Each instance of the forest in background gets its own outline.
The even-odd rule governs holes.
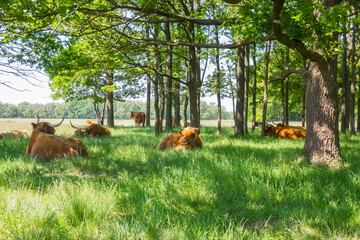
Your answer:
[[[62,118],[64,115],[66,118],[81,119],[96,119],[95,113],[93,108],[93,104],[91,100],[78,100],[62,103],[32,104],[25,102],[18,104],[18,105],[0,102],[0,118],[34,118],[36,113],[43,118]],[[116,101],[114,105],[114,119],[130,119],[130,111],[145,111],[147,103],[139,101]],[[202,120],[217,120],[217,107],[214,102],[206,103],[208,102],[201,102],[201,109],[200,116]],[[269,110],[266,117],[271,121],[281,121],[281,104],[274,102],[269,106]],[[233,112],[223,108],[222,111],[222,119],[226,120],[233,119]],[[290,112],[290,121],[301,121],[301,113],[297,112]],[[151,120],[155,119],[155,112],[151,110]],[[257,120],[261,121],[262,115],[259,114]],[[183,108],[181,108],[181,112],[183,112]],[[189,108],[188,110],[188,117],[189,115]],[[259,109],[261,109],[260,105]]]

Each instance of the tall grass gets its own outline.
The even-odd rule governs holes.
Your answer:
[[[130,127],[111,128],[112,137],[99,139],[91,138],[81,138],[89,150],[89,158],[54,159],[51,163],[25,156],[25,151],[28,139],[21,140],[7,139],[0,142],[0,239],[330,239],[360,239],[360,136],[341,135],[342,156],[346,161],[345,168],[337,171],[321,167],[310,166],[297,160],[305,142],[267,138],[261,138],[259,130],[241,138],[233,138],[233,128],[224,128],[222,136],[216,136],[216,127],[201,127],[201,134],[204,144],[204,149],[184,152],[169,151],[159,152],[154,149],[167,132],[155,138],[152,128]],[[66,124],[59,128],[57,134],[71,137],[73,130]]]

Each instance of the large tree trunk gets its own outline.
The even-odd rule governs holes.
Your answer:
[[[256,87],[257,83],[256,64],[256,44],[254,44],[254,50],[252,58],[253,60],[253,81],[252,98],[252,130],[254,133],[255,129],[256,113]]]
[[[168,75],[166,85],[166,124],[165,131],[171,131],[172,129],[172,46],[168,45],[167,48],[166,69],[166,74]],[[171,40],[170,33],[170,29],[169,22],[168,22],[166,23],[165,24],[165,29],[166,41],[170,42]]]
[[[346,30],[343,34],[343,44],[344,44],[342,60],[342,96],[341,111],[342,115],[341,116],[341,133],[345,133],[349,126],[349,115],[348,117],[349,109],[349,95],[348,91],[349,79],[349,70],[347,58],[347,43]]]
[[[221,133],[221,95],[220,88],[221,84],[220,79],[220,51],[218,47],[216,50],[216,86],[217,104],[217,135],[220,135]],[[218,27],[219,26],[215,26],[215,34],[216,44],[219,44]]]
[[[248,97],[249,85],[250,73],[250,69],[249,64],[250,66],[250,47],[251,46],[247,45],[245,47],[245,58],[244,65],[245,73],[244,92],[244,126],[243,124],[244,130],[244,134],[248,134],[248,125],[247,121],[248,117]]]
[[[183,123],[185,124],[183,124],[185,128],[188,127],[187,120],[187,114],[188,100],[188,96],[186,95],[184,99],[184,104],[183,113],[184,117],[183,118]]]
[[[307,89],[306,102],[312,104],[307,104],[306,124],[307,128],[304,148],[302,154],[309,159],[311,163],[328,165],[326,166],[339,167],[341,164],[341,157],[339,139],[338,119],[339,111],[337,89],[337,59],[335,58],[322,63],[310,62],[310,68],[309,66],[310,76],[306,85]]]
[[[244,62],[245,56],[245,52],[244,47],[241,47],[237,48],[237,57],[236,78],[236,87],[237,85],[236,92],[236,100],[237,98],[236,105],[236,113],[235,124],[234,135],[237,136],[243,136],[244,134],[244,97],[245,77]]]
[[[266,43],[265,54],[265,63],[264,82],[264,99],[262,123],[261,136],[264,137],[265,135],[265,131],[266,117],[267,111],[268,93],[268,76],[269,60],[271,45],[271,41],[267,41]]]
[[[356,41],[358,29],[358,24],[354,22],[351,43],[351,79],[350,98],[350,109],[349,113],[350,127],[350,135],[355,135],[355,94],[356,74],[356,64],[355,60],[356,50]]]
[[[114,127],[114,117],[113,96],[113,92],[111,92],[107,91],[106,96],[107,94],[107,126],[110,127]],[[113,73],[111,70],[107,70],[109,71],[106,71],[107,83],[108,86],[112,86],[114,84],[113,79]]]

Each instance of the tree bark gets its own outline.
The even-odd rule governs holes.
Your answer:
[[[241,47],[237,49],[237,57],[236,78],[236,87],[237,85],[236,92],[236,113],[235,124],[234,135],[237,136],[243,136],[244,134],[244,97],[245,77],[244,62],[245,56],[245,52],[244,47]]]
[[[252,98],[252,130],[254,133],[255,129],[256,113],[256,87],[257,83],[256,64],[256,44],[254,44],[254,49],[252,58],[253,60],[253,81]]]
[[[267,41],[266,43],[265,54],[265,63],[264,82],[264,99],[262,123],[261,136],[264,137],[265,135],[266,116],[267,112],[268,91],[268,76],[269,60],[271,45],[271,41]]]
[[[217,135],[220,135],[221,133],[221,92],[220,85],[221,87],[220,72],[220,51],[218,47],[216,50],[216,86],[217,104]],[[219,26],[215,26],[215,35],[216,43],[219,44],[218,27]]]
[[[302,94],[302,114],[301,112],[302,120],[302,125],[304,128],[305,124],[305,120],[306,106],[306,82],[308,81],[307,79],[309,76],[309,74],[304,74],[306,75],[303,75]],[[306,63],[304,60],[304,70],[309,70],[307,66],[306,67]]]
[[[250,69],[249,65],[250,59],[250,45],[246,45],[248,46],[245,46],[245,58],[244,65],[245,73],[244,92],[244,126],[243,124],[244,130],[244,134],[248,134],[248,125],[247,121],[248,117],[248,97],[250,73]]]
[[[114,119],[113,96],[113,92],[111,92],[107,91],[106,96],[107,94],[107,126],[110,127],[114,127]],[[108,86],[112,86],[114,84],[113,77],[114,75],[112,71],[111,70],[107,70],[106,73],[107,80],[107,84]]]
[[[151,126],[150,121],[150,117],[151,113],[150,115],[151,99],[151,79],[149,75],[148,74],[147,85],[147,93],[146,110],[146,126],[149,127]]]
[[[233,118],[235,122],[236,116],[235,100],[234,88],[233,87],[231,76],[231,70],[230,66],[228,66],[229,74],[229,80],[230,86],[231,96],[233,108]]]
[[[337,61],[336,57],[334,59],[326,61],[323,63],[315,62],[311,61],[309,69],[310,73],[310,77],[306,84],[307,89],[306,100],[307,103],[311,102],[312,103],[307,105],[306,124],[307,128],[304,148],[302,154],[309,159],[311,163],[319,164],[323,164],[328,166],[339,167],[341,157],[339,139],[338,119],[339,111],[337,89]]]
[[[180,113],[180,83],[176,81],[175,83],[174,81],[174,111],[175,119],[174,124],[176,128],[180,128],[181,127],[180,120],[181,120]]]
[[[347,43],[346,30],[343,34],[343,44],[344,44],[342,60],[342,92],[341,113],[341,133],[345,133],[349,126],[349,116],[348,118],[349,107],[348,102],[349,102],[348,98],[349,98],[348,88],[349,80],[349,70],[347,58],[347,48],[348,44]]]
[[[289,103],[289,80],[290,76],[288,76],[285,81],[285,95],[284,104],[285,102],[284,109],[284,123],[285,125],[289,125],[289,111],[288,107]],[[290,62],[289,52],[289,48],[287,46],[286,51],[286,67],[288,70]]]
[[[155,74],[155,78],[153,86],[154,90],[154,99],[155,119],[155,127],[154,132],[155,130],[155,135],[159,135],[162,131],[161,117],[161,113],[159,105],[159,97],[160,99],[159,93],[159,89],[160,75],[156,73]],[[160,54],[158,50],[158,48],[156,45],[154,47],[155,51],[154,61],[154,65],[157,72],[161,72],[161,61]],[[154,38],[156,39],[158,36],[158,31],[157,26],[154,26]]]
[[[149,127],[151,126],[150,120],[151,110],[151,78],[149,74],[147,76],[147,89],[146,100],[147,98],[146,105],[146,126]],[[150,30],[148,26],[146,28],[146,34],[149,39],[150,34]],[[148,53],[147,55],[148,59],[148,63],[150,63],[150,54]]]
[[[170,77],[167,77],[166,88],[166,124],[165,131],[171,131],[172,129],[172,46],[167,46],[166,70],[166,74]],[[170,29],[169,23],[165,23],[165,32],[166,40],[171,42]]]
[[[350,107],[349,111],[350,129],[350,136],[356,134],[355,129],[355,94],[356,74],[356,64],[355,60],[356,50],[356,42],[358,30],[358,23],[354,23],[351,41],[351,77],[350,98]]]

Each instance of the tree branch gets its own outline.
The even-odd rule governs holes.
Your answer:
[[[289,47],[289,48],[297,50],[305,59],[310,59],[311,61],[318,62],[322,62],[326,59],[323,56],[316,52],[308,50],[304,43],[299,40],[295,39],[291,39],[288,35],[284,34],[281,25],[281,20],[280,15],[285,2],[285,0],[273,0],[274,3],[272,15],[272,20],[271,22],[274,35],[276,39],[277,40],[281,43]]]
[[[297,68],[290,68],[284,71],[280,74],[274,78],[270,79],[269,82],[280,81],[280,80],[284,80],[292,74],[299,74],[303,76],[304,78],[308,73],[309,75],[309,71],[303,69]]]

